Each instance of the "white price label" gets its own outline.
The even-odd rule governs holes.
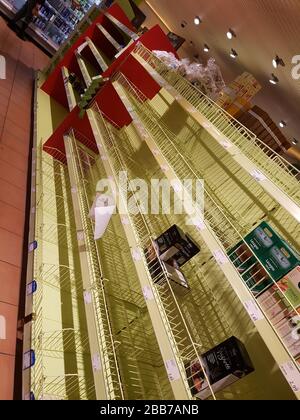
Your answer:
[[[228,142],[225,141],[221,142],[221,144],[226,150],[232,147],[232,146],[233,145]]]
[[[101,155],[101,160],[103,161],[107,161],[108,159],[106,155]]]
[[[213,254],[216,260],[219,265],[223,265],[228,262],[228,259],[224,253],[221,249],[213,251]]]
[[[256,322],[264,319],[264,315],[263,314],[254,300],[249,300],[244,303],[244,306],[253,322]]]
[[[180,379],[180,373],[176,363],[174,359],[170,359],[172,360],[167,360],[165,363],[166,368],[169,379],[172,382],[177,380]]]
[[[299,392],[300,390],[300,373],[293,363],[292,362],[288,362],[284,364],[279,367],[286,378],[289,384],[294,392]]]
[[[258,170],[254,170],[251,174],[251,175],[255,180],[259,182],[265,180],[266,180],[266,179],[265,175]]]
[[[92,362],[93,370],[96,371],[101,371],[101,362],[100,355],[97,353],[92,356]]]
[[[152,151],[155,156],[158,156],[160,153],[161,152],[157,149],[153,149]]]
[[[76,187],[72,187],[71,190],[72,193],[75,194],[77,193],[77,188]]]
[[[146,301],[149,301],[154,300],[154,296],[152,290],[150,286],[144,286],[142,290],[143,290],[143,294]]]
[[[204,128],[211,128],[212,126],[212,124],[207,122],[205,122],[202,124]]]
[[[167,165],[161,165],[161,170],[165,173],[169,170],[169,166]]]
[[[32,207],[31,209],[31,213],[34,214],[35,214],[36,210],[36,207]]]
[[[101,149],[103,148],[102,144],[98,143],[97,142],[97,146],[100,150]]]
[[[201,232],[206,229],[206,224],[205,226],[204,220],[198,217],[197,217],[190,219],[190,220],[189,224],[194,226]]]
[[[79,231],[78,233],[77,231],[77,239],[80,241],[84,241],[84,232],[83,231]]]
[[[124,226],[125,224],[125,226],[130,224],[130,222],[128,218],[124,216],[124,217],[121,218],[121,221]]]
[[[136,261],[141,261],[142,259],[142,257],[141,252],[139,248],[134,248],[134,250],[133,248],[131,252],[132,254],[133,260]]]
[[[92,302],[92,296],[91,292],[87,291],[84,291],[84,302],[87,304],[91,304]]]

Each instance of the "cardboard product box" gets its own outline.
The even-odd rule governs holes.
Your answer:
[[[157,247],[158,253],[163,261],[167,261],[173,257],[178,251],[182,249],[183,246],[187,245],[188,242],[187,237],[184,233],[178,226],[174,225],[154,241]]]
[[[264,292],[274,284],[273,280],[270,277],[266,271],[256,259],[254,256],[251,260],[252,264],[251,268],[247,269],[242,275],[243,280],[246,284],[255,297],[257,297]]]
[[[243,343],[235,337],[232,337],[214,348],[210,350],[201,356],[201,360],[210,383],[214,392],[217,392],[229,386],[235,382],[253,372],[254,368],[246,349]],[[211,394],[206,378],[199,362],[200,361],[193,361],[186,367],[189,384],[191,388],[193,396],[203,400],[208,398]]]
[[[287,274],[280,280],[277,283],[280,289],[284,295],[288,298],[292,305],[296,308],[300,305],[300,266],[297,266],[297,267]]]
[[[190,290],[188,282],[186,278],[182,272],[173,266],[166,263],[163,263],[167,272],[169,280],[171,281],[171,286],[174,292],[179,295],[184,295]]]
[[[282,300],[282,296],[279,295],[278,290],[276,286],[272,286],[257,298],[257,300],[263,309],[263,310],[267,310],[278,303],[278,302]]]
[[[246,236],[245,240],[253,252],[275,281],[280,279],[297,266],[300,265],[300,257],[265,221],[263,223]]]
[[[294,312],[276,325],[276,330],[282,339],[284,343],[293,356],[293,357],[297,357],[300,353],[300,317],[298,313]]]
[[[186,245],[183,246],[180,251],[177,252],[173,257],[174,259],[177,263],[179,267],[181,267],[188,262],[195,256],[200,252],[200,248],[188,234],[186,235],[187,241]]]
[[[241,272],[243,272],[252,265],[252,260],[253,254],[247,245],[242,241],[241,241],[233,248],[228,252],[228,255],[230,259],[233,263],[239,270]]]
[[[242,241],[233,248],[227,253],[230,259],[237,268],[243,280],[255,296],[258,296],[270,287],[273,283],[268,274],[264,269],[259,263],[247,245]]]

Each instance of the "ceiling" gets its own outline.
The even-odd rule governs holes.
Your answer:
[[[300,55],[300,0],[212,0],[208,1],[200,0],[148,0],[147,2],[164,21],[167,26],[174,32],[186,38],[186,42],[181,50],[181,55],[193,57],[196,53],[200,55],[200,59],[204,61],[211,56],[215,58],[222,70],[225,81],[230,82],[239,74],[246,70],[253,74],[263,87],[262,91],[258,94],[253,102],[265,109],[276,122],[283,120],[287,121],[287,127],[281,131],[291,142],[294,136],[299,142],[298,147],[300,147],[300,80],[292,79],[292,58],[296,55]],[[272,60],[277,54],[284,60],[286,66],[273,69]],[[230,41],[225,35],[230,27],[234,30],[237,37]],[[273,86],[268,82],[273,72],[279,79],[279,84]],[[238,52],[238,58],[234,61],[229,55],[231,47]],[[203,22],[197,27],[193,22],[195,16],[200,16]],[[209,44],[210,49],[209,53],[203,53],[203,43]],[[150,14],[150,23],[154,23],[154,15],[146,5]],[[183,19],[188,23],[184,29],[180,26]],[[192,40],[194,45],[190,44]]]

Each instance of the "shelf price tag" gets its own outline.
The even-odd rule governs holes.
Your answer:
[[[33,365],[34,367],[35,361],[35,354],[34,350],[32,350],[25,352],[23,355],[23,370],[25,370],[30,369]]]
[[[28,247],[28,252],[33,252],[36,248],[37,250],[38,245],[37,241],[34,241],[30,243]]]
[[[299,392],[300,390],[300,373],[293,363],[291,361],[281,365],[280,368],[282,372],[286,378],[289,384],[294,392]]]
[[[228,149],[232,147],[232,144],[226,141],[222,141],[221,144],[223,147],[223,148],[227,150]]]
[[[142,290],[143,290],[143,294],[146,301],[149,301],[154,300],[154,296],[152,290],[150,286],[144,286]]]
[[[213,252],[214,257],[219,265],[221,266],[228,262],[228,259],[224,253],[221,249],[218,249]]]
[[[244,306],[253,322],[256,322],[264,319],[264,315],[263,314],[259,308],[255,301],[251,300],[244,302]]]
[[[169,380],[172,382],[177,380],[180,379],[180,373],[176,363],[174,359],[170,359],[172,360],[167,360],[165,363],[166,368]]]
[[[92,356],[92,362],[93,370],[97,372],[97,371],[101,371],[102,367],[101,369],[101,362],[100,355],[97,353]]]
[[[87,291],[84,291],[84,300],[85,304],[91,304],[92,302],[92,296],[91,292]]]
[[[142,259],[142,257],[141,252],[139,248],[135,248],[131,250],[132,255],[133,259],[135,262],[143,260]]]
[[[257,181],[259,182],[265,180],[266,180],[266,176],[258,170],[253,170],[255,171],[251,172],[251,176]]]

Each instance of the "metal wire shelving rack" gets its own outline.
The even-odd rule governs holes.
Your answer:
[[[299,223],[300,217],[299,170],[263,143],[249,130],[231,116],[187,80],[174,71],[170,70],[158,57],[140,43],[135,49],[133,56],[138,60],[159,84],[163,87],[189,112],[191,116],[203,126],[235,160],[247,170],[280,204],[286,208]]]
[[[159,163],[164,165],[166,175],[171,179],[172,176],[178,179],[192,179],[196,180],[198,176],[196,169],[188,162],[161,125],[156,115],[151,114],[147,105],[146,100],[138,89],[134,86],[122,75],[117,75],[116,80],[115,87],[130,113],[137,128],[146,141],[145,128],[148,133],[148,140],[147,144],[152,152],[156,150],[155,155]],[[245,287],[241,277],[235,269],[230,276],[228,270],[233,268],[231,263],[227,254],[233,246],[243,240],[244,236],[244,231],[240,231],[240,227],[226,215],[220,206],[209,192],[205,189],[205,219],[200,215],[197,228],[206,240],[216,260],[223,268],[224,272],[243,303],[247,307],[249,303],[249,296],[241,290]],[[286,347],[282,346],[281,356],[278,360],[279,366],[282,366],[282,362],[290,360],[285,351],[289,353],[290,359],[294,361],[296,368],[299,367],[295,359]],[[272,334],[271,330],[262,334],[263,338],[268,342],[268,336]],[[275,280],[273,281],[283,299],[288,300],[282,294]],[[248,287],[254,298],[254,288]],[[279,348],[283,343],[280,337],[278,342]],[[240,281],[239,285],[235,283],[234,277]],[[267,319],[264,320],[265,326],[268,325]],[[264,277],[259,281],[263,284]],[[144,128],[140,130],[141,122]],[[210,237],[205,234],[209,231]],[[290,302],[292,308],[296,310]],[[256,323],[258,328],[260,323]]]

